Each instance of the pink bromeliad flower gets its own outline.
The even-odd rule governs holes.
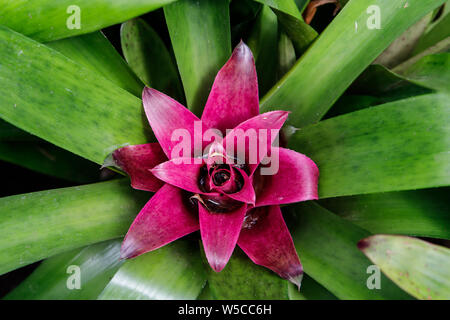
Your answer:
[[[256,71],[251,51],[242,41],[235,49],[231,57],[217,75],[200,120],[186,108],[161,92],[146,87],[143,92],[143,104],[147,118],[159,143],[153,143],[123,147],[113,153],[114,163],[130,175],[133,188],[156,192],[133,222],[122,244],[121,253],[122,258],[131,258],[159,248],[177,239],[200,229],[201,236],[206,256],[211,267],[218,273],[224,268],[237,244],[250,258],[254,263],[267,267],[300,287],[303,269],[278,205],[308,200],[317,199],[318,169],[311,159],[292,150],[274,146],[279,132],[289,114],[284,111],[276,111],[260,114]],[[209,129],[215,129],[217,135],[209,141],[204,141]],[[199,146],[195,139],[199,134],[203,138]]]

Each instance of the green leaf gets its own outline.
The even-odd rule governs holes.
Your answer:
[[[31,170],[52,176],[79,183],[86,183],[98,181],[100,178],[100,166],[62,149],[47,143],[29,142],[0,142],[0,160],[6,161],[11,163],[16,164]]]
[[[409,67],[417,62],[424,57],[428,55],[446,52],[450,51],[450,37],[448,37],[423,51],[417,54],[404,62],[392,70],[395,72],[400,73],[409,68]]]
[[[157,33],[142,19],[134,19],[122,24],[120,33],[122,50],[128,63],[133,70],[145,84],[165,93],[172,97],[182,101],[183,97],[182,89],[177,70],[170,54],[165,45]]]
[[[67,57],[80,64],[95,71],[122,88],[139,97],[141,97],[143,85],[104,35],[100,31],[88,34],[46,43],[46,45],[60,52]]]
[[[311,0],[295,0],[295,2],[300,12],[303,13],[310,1]]]
[[[302,290],[298,291],[298,287],[291,283],[288,284],[288,294],[290,300],[336,300],[337,298],[316,281],[307,275],[304,275],[302,280],[301,289]]]
[[[300,12],[294,0],[254,0],[270,7],[278,10],[285,13],[297,18],[298,19],[302,19]]]
[[[332,118],[299,130],[292,136],[289,143],[290,147],[310,157],[318,166],[320,172],[319,185],[319,198],[382,192],[445,186],[450,183],[450,128],[448,120],[450,116],[449,96],[442,94],[429,94],[398,101]]]
[[[419,53],[450,37],[450,2],[447,1],[444,8],[441,18],[431,24],[429,28],[422,38],[421,38],[414,51],[415,53]]]
[[[410,57],[417,43],[431,20],[432,16],[432,11],[424,17],[405,31],[402,35],[392,42],[389,46],[374,62],[376,64],[380,64],[388,68],[391,68],[396,66]]]
[[[161,248],[125,262],[106,287],[99,297],[99,299],[106,300],[114,300],[118,299],[127,300],[135,299],[156,300],[177,300],[182,299],[191,300],[197,298],[205,284],[206,279],[200,256],[196,242],[190,242],[179,240]]]
[[[324,115],[337,99],[353,81],[386,47],[404,31],[427,13],[444,2],[443,0],[403,0],[399,1],[385,0],[372,0],[368,1],[350,1],[291,70],[268,92],[261,102],[261,108],[263,112],[278,109],[282,106],[289,111],[294,111],[289,120],[292,125],[299,127],[318,121]],[[374,15],[366,13],[369,5],[379,5],[381,12],[381,29],[368,29],[367,22]],[[404,5],[408,2],[408,6]]]
[[[46,260],[39,265],[28,278],[23,281],[11,292],[4,298],[7,300],[63,300],[96,299],[108,283],[123,262],[119,260],[120,252],[121,240],[110,240],[79,249],[74,250],[60,254]],[[80,287],[69,289],[67,285],[75,274],[69,267],[74,266],[79,267],[80,283]]]
[[[276,10],[274,11],[278,18],[280,24],[283,30],[289,37],[291,39],[295,49],[297,56],[301,56],[309,47],[317,37],[318,33],[310,26],[304,22],[303,18],[296,18],[292,16]]]
[[[231,40],[230,27],[229,0],[180,0],[163,8],[165,16],[183,85],[188,107],[199,116],[202,111],[214,79],[218,71],[228,59],[231,53]]]
[[[366,270],[372,263],[356,248],[359,240],[368,236],[368,232],[331,213],[313,202],[304,202],[288,207],[289,214],[284,215],[306,273],[340,299],[403,299],[408,297],[388,279],[381,276],[381,290],[374,289],[372,290],[367,287],[367,281],[370,275]]]
[[[413,296],[419,299],[438,300],[446,300],[450,299],[450,263],[450,249],[432,244],[418,239],[403,236],[383,235],[375,235],[361,241],[359,245],[362,251],[390,278],[399,286]]]
[[[424,57],[403,72],[402,75],[414,83],[433,89],[450,92],[450,53],[441,53],[439,54],[430,55]]]
[[[30,141],[30,140],[34,141],[38,140],[38,138],[33,136],[22,130],[12,125],[1,119],[0,120],[0,141]]]
[[[296,59],[295,50],[292,42],[284,32],[279,33],[278,52],[278,78],[280,78],[290,70],[295,63]]]
[[[83,186],[66,188],[0,198],[0,232],[2,236],[0,240],[0,274],[4,273],[62,252],[101,241],[115,238],[124,235],[136,215],[149,197],[149,193],[132,191],[127,180],[116,180],[112,181]]]
[[[16,31],[26,35],[38,41],[50,41],[88,33],[119,23],[153,10],[157,9],[166,4],[173,2],[174,0],[65,0],[58,0],[57,6],[53,0],[2,0],[2,10],[0,13],[0,25],[4,25]]]
[[[247,44],[250,48],[254,56],[258,79],[258,86],[260,97],[264,94],[276,83],[277,71],[276,59],[273,58],[277,56],[278,28],[277,17],[268,6],[263,6],[263,7],[259,14],[248,39],[247,40]]]
[[[0,60],[2,64],[0,71],[0,95],[2,99],[0,106],[0,117],[20,128],[87,159],[101,164],[108,154],[119,147],[128,144],[138,144],[147,142],[152,132],[144,119],[141,100],[88,69],[83,67],[50,48],[25,37],[4,27],[0,27]]]
[[[226,267],[221,272],[217,273],[211,269],[209,265],[205,261],[205,266],[208,270],[208,282],[212,296],[216,299],[234,300],[238,299],[253,300],[288,299],[288,281],[281,278],[276,274],[268,269],[254,264],[240,249],[236,248]]]
[[[346,197],[333,198],[321,200],[320,204],[349,221],[373,233],[413,235],[418,236],[450,239],[450,216],[448,213],[448,188],[441,188],[437,189],[432,189],[408,191],[383,193]]]

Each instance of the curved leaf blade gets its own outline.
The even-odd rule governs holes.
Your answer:
[[[400,1],[382,0],[371,0],[369,1],[350,1],[321,35],[290,71],[268,92],[261,102],[261,108],[263,112],[281,108],[293,111],[290,122],[294,126],[301,127],[318,121],[359,74],[395,39],[404,31],[428,12],[443,3],[445,0],[404,0]],[[370,5],[377,5],[382,13],[382,29],[368,29],[367,22],[371,15],[367,10]],[[404,7],[407,1],[409,6]]]
[[[86,183],[100,181],[100,167],[96,164],[75,155],[67,151],[47,143],[27,142],[0,142],[0,160],[6,161],[11,163],[16,164],[31,170],[59,178],[79,183]]]
[[[133,70],[145,84],[165,93],[181,102],[183,99],[181,84],[178,77],[178,73],[171,56],[165,45],[157,33],[142,19],[133,19],[122,24],[120,33],[122,50],[128,63]]]
[[[78,249],[63,253],[48,259],[41,263],[30,276],[23,281],[11,292],[3,299],[10,300],[79,300],[96,299],[108,283],[123,262],[119,260],[120,256],[120,252],[121,240],[111,240],[92,245],[81,249]],[[80,282],[80,288],[76,289],[69,289],[67,285],[72,273],[68,271],[70,266],[75,266],[79,268]]]
[[[46,45],[52,48],[78,63],[97,72],[120,87],[140,98],[144,85],[139,80],[126,63],[104,35],[100,32],[95,32],[78,36],[46,43]]]
[[[278,10],[285,13],[297,18],[298,19],[302,19],[300,12],[294,0],[254,0],[270,7]]]
[[[214,79],[218,71],[231,55],[231,38],[229,8],[229,0],[180,0],[172,4],[164,7],[164,12],[179,71],[181,76],[188,107],[199,116],[202,111]]]
[[[384,276],[380,277],[381,289],[377,290],[370,290],[367,285],[367,281],[370,275],[366,270],[372,263],[356,248],[359,240],[368,236],[368,232],[335,215],[313,202],[304,202],[288,207],[289,213],[285,216],[295,244],[306,273],[340,299],[405,299],[409,297]]]
[[[90,0],[59,0],[57,4],[52,0],[2,0],[2,10],[0,13],[0,24],[19,32],[39,41],[50,41],[70,37],[95,31],[127,20],[159,8],[164,5],[171,3],[176,0],[98,0],[94,1]]]
[[[238,299],[253,300],[265,300],[272,299],[277,300],[284,299],[288,299],[288,281],[281,278],[273,272],[265,268],[255,264],[238,248],[236,248],[227,265],[222,271],[218,273],[212,270],[209,265],[205,262],[205,266],[208,270],[208,283],[212,296],[216,299],[234,300]]]
[[[125,234],[128,228],[138,212],[149,197],[148,193],[134,191],[130,188],[128,180],[116,180],[112,181],[76,187],[65,188],[0,198],[0,231],[2,235],[0,239],[0,274],[4,273],[65,251],[98,242],[119,237]]]
[[[432,244],[418,239],[403,236],[385,235],[374,235],[361,241],[358,245],[364,254],[370,258],[374,263],[378,265],[383,272],[402,288],[409,293],[419,299],[425,299],[429,300],[433,299],[446,300],[450,299],[450,249]]]
[[[446,239],[450,239],[450,216],[448,213],[448,188],[441,188],[439,189],[434,189],[394,192],[344,197],[332,198],[321,200],[320,204],[349,221],[375,234],[379,233],[388,234],[399,234]]]
[[[4,27],[0,27],[0,117],[16,126],[56,145],[92,161],[102,164],[107,155],[119,147],[128,144],[137,144],[146,143],[151,135],[150,127],[143,120],[143,110],[141,100],[88,69],[81,66],[58,52]]]
[[[168,245],[125,262],[106,287],[99,297],[102,300],[113,300],[117,299],[124,300],[190,300],[197,298],[205,284],[206,279],[197,245],[196,244],[181,240],[179,240]]]
[[[319,198],[416,189],[444,186],[450,184],[450,126],[448,120],[450,116],[449,96],[444,94],[429,94],[397,101],[332,118],[299,130],[291,138],[289,145],[296,150],[307,155],[318,165],[320,173],[319,184]]]

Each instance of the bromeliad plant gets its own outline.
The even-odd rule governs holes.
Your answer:
[[[303,271],[291,237],[283,219],[279,205],[294,202],[317,199],[318,168],[309,158],[292,150],[272,146],[288,116],[287,112],[273,111],[259,115],[259,106],[257,76],[251,51],[242,41],[234,51],[230,59],[218,73],[200,120],[186,108],[161,92],[146,87],[143,93],[143,103],[148,120],[159,143],[123,147],[113,153],[114,162],[130,175],[134,188],[157,192],[140,212],[122,243],[121,258],[131,258],[156,249],[170,242],[200,229],[207,260],[215,271],[220,272],[226,265],[237,243],[254,262],[267,267],[300,287]],[[207,147],[207,153],[199,152],[207,142],[205,136],[213,140]],[[270,169],[260,164],[270,157]],[[183,140],[173,139],[179,132]],[[199,141],[194,141],[196,136],[204,137]]]
[[[43,174],[42,180],[17,182],[25,193],[29,184],[39,185],[48,175],[70,182],[72,187],[16,195],[10,190],[0,201],[0,294],[12,299],[450,299],[450,250],[445,246],[450,236],[447,196],[450,179],[449,109],[450,67],[448,27],[450,4],[442,0],[293,1],[238,0],[80,0],[73,3],[69,0],[0,0],[0,159]],[[20,273],[13,270],[44,260],[15,289],[10,281]],[[19,179],[18,167],[10,174]],[[124,59],[115,48],[119,43]],[[15,181],[3,181],[7,188]]]

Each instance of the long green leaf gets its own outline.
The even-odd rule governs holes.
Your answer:
[[[142,19],[135,19],[122,24],[120,33],[122,50],[128,63],[133,70],[145,84],[165,93],[172,97],[182,101],[183,97],[181,84],[179,80],[178,73],[173,60],[165,45],[157,33]]]
[[[225,269],[218,273],[214,272],[205,261],[205,268],[208,268],[208,282],[212,296],[216,299],[245,299],[247,300],[288,299],[288,281],[281,278],[276,274],[269,270],[253,263],[241,250],[236,248]]]
[[[65,150],[59,148],[47,143],[27,142],[0,142],[0,160],[16,164],[26,168],[32,170],[52,176],[79,183],[86,183],[98,181],[100,178],[100,166],[77,156]]]
[[[423,51],[422,51],[404,62],[392,70],[395,72],[400,73],[405,70],[407,69],[414,64],[424,57],[428,55],[446,52],[450,52],[450,37],[447,37],[447,38],[437,43]]]
[[[188,107],[199,116],[202,111],[215,76],[218,71],[231,55],[231,42],[229,4],[229,0],[180,0],[163,8],[165,16],[183,85]]]
[[[293,284],[289,282],[288,289],[289,300],[336,300],[337,298],[316,281],[307,275],[304,275],[302,281],[301,289],[299,292],[297,287]]]
[[[101,32],[95,32],[88,34],[69,38],[46,43],[46,45],[60,52],[69,58],[80,64],[97,72],[120,87],[141,98],[143,85],[129,67],[120,55]]]
[[[396,38],[411,25],[427,13],[444,2],[444,0],[403,0],[399,1],[385,0],[371,0],[367,1],[351,0],[297,63],[294,68],[271,89],[261,101],[262,112],[281,108],[294,111],[291,115],[290,124],[299,127],[318,121],[359,74]],[[381,29],[368,29],[368,19],[373,19],[372,15],[367,13],[369,5],[377,5],[381,11]]]
[[[391,43],[387,49],[379,56],[377,58],[374,63],[383,65],[388,68],[391,68],[396,66],[410,57],[417,43],[431,20],[432,16],[432,12],[428,14],[401,34],[401,36]]]
[[[0,117],[20,128],[38,136],[54,144],[90,160],[101,164],[114,149],[127,144],[137,144],[147,142],[151,133],[149,127],[143,119],[143,110],[141,100],[90,70],[82,67],[58,52],[8,29],[0,26]]]
[[[304,22],[303,18],[297,18],[279,11],[278,10],[274,10],[275,13],[283,30],[289,37],[292,40],[297,56],[301,56],[309,47],[317,37],[318,33],[310,26]]]
[[[299,10],[294,0],[253,0],[283,12],[299,19],[301,19],[302,18]]]
[[[445,5],[444,10],[442,13],[442,17],[435,22],[431,24],[425,35],[421,38],[414,51],[415,53],[419,53],[450,37],[450,3],[448,0]]]
[[[126,300],[163,300],[196,299],[202,290],[206,280],[205,274],[198,249],[197,244],[179,240],[152,252],[147,253],[131,260],[125,262],[125,263],[114,276],[99,297],[99,299],[106,300],[113,300],[117,299]]]
[[[70,37],[95,31],[127,20],[158,8],[175,0],[60,0],[56,3],[52,0],[1,0],[0,5],[2,9],[0,12],[0,25],[4,25],[16,31],[26,35],[38,41],[50,41]]]
[[[403,236],[383,235],[375,235],[362,241],[359,245],[363,252],[390,278],[398,285],[406,291],[418,299],[433,299],[450,300],[450,249],[428,243],[418,239]]]
[[[320,204],[349,221],[373,233],[395,234],[399,234],[450,239],[450,216],[448,213],[448,200],[449,188],[420,190],[397,192],[381,193],[357,196],[333,198],[321,200]]]
[[[449,96],[444,94],[430,94],[406,99],[332,118],[299,130],[291,138],[290,147],[309,156],[318,165],[320,173],[319,184],[319,198],[381,192],[445,186],[450,183],[450,153]]]
[[[4,273],[65,251],[101,241],[115,238],[124,235],[137,213],[149,197],[149,193],[132,191],[127,180],[115,180],[96,184],[11,196],[0,199],[0,232],[2,236],[0,240],[0,274]]]
[[[255,61],[258,79],[258,86],[260,97],[264,94],[273,86],[276,81],[277,73],[277,62],[275,58],[277,55],[278,29],[277,17],[268,6],[263,6],[263,7],[259,14],[248,39],[247,40],[247,44],[252,51]]]
[[[409,80],[422,86],[450,93],[450,53],[441,53],[439,54],[430,55],[424,57],[404,71],[402,75]]]
[[[111,240],[89,246],[82,249],[77,249],[63,253],[48,259],[41,263],[36,270],[17,287],[5,297],[5,299],[22,300],[61,300],[96,299],[108,283],[123,262],[119,260],[121,240]],[[68,282],[73,285],[71,281],[71,276],[75,278],[78,274],[80,277],[80,287],[68,286]],[[70,270],[69,266],[79,267],[79,273]]]
[[[0,120],[0,141],[30,141],[30,140],[34,141],[38,140],[38,138],[29,134],[26,132],[16,127],[1,119]]]
[[[305,202],[288,207],[289,211],[285,216],[295,244],[306,273],[340,299],[403,299],[408,297],[388,279],[382,276],[380,280],[381,289],[368,289],[367,282],[370,275],[366,272],[371,263],[357,248],[357,244],[360,239],[367,237],[369,233],[324,209],[312,202]]]

